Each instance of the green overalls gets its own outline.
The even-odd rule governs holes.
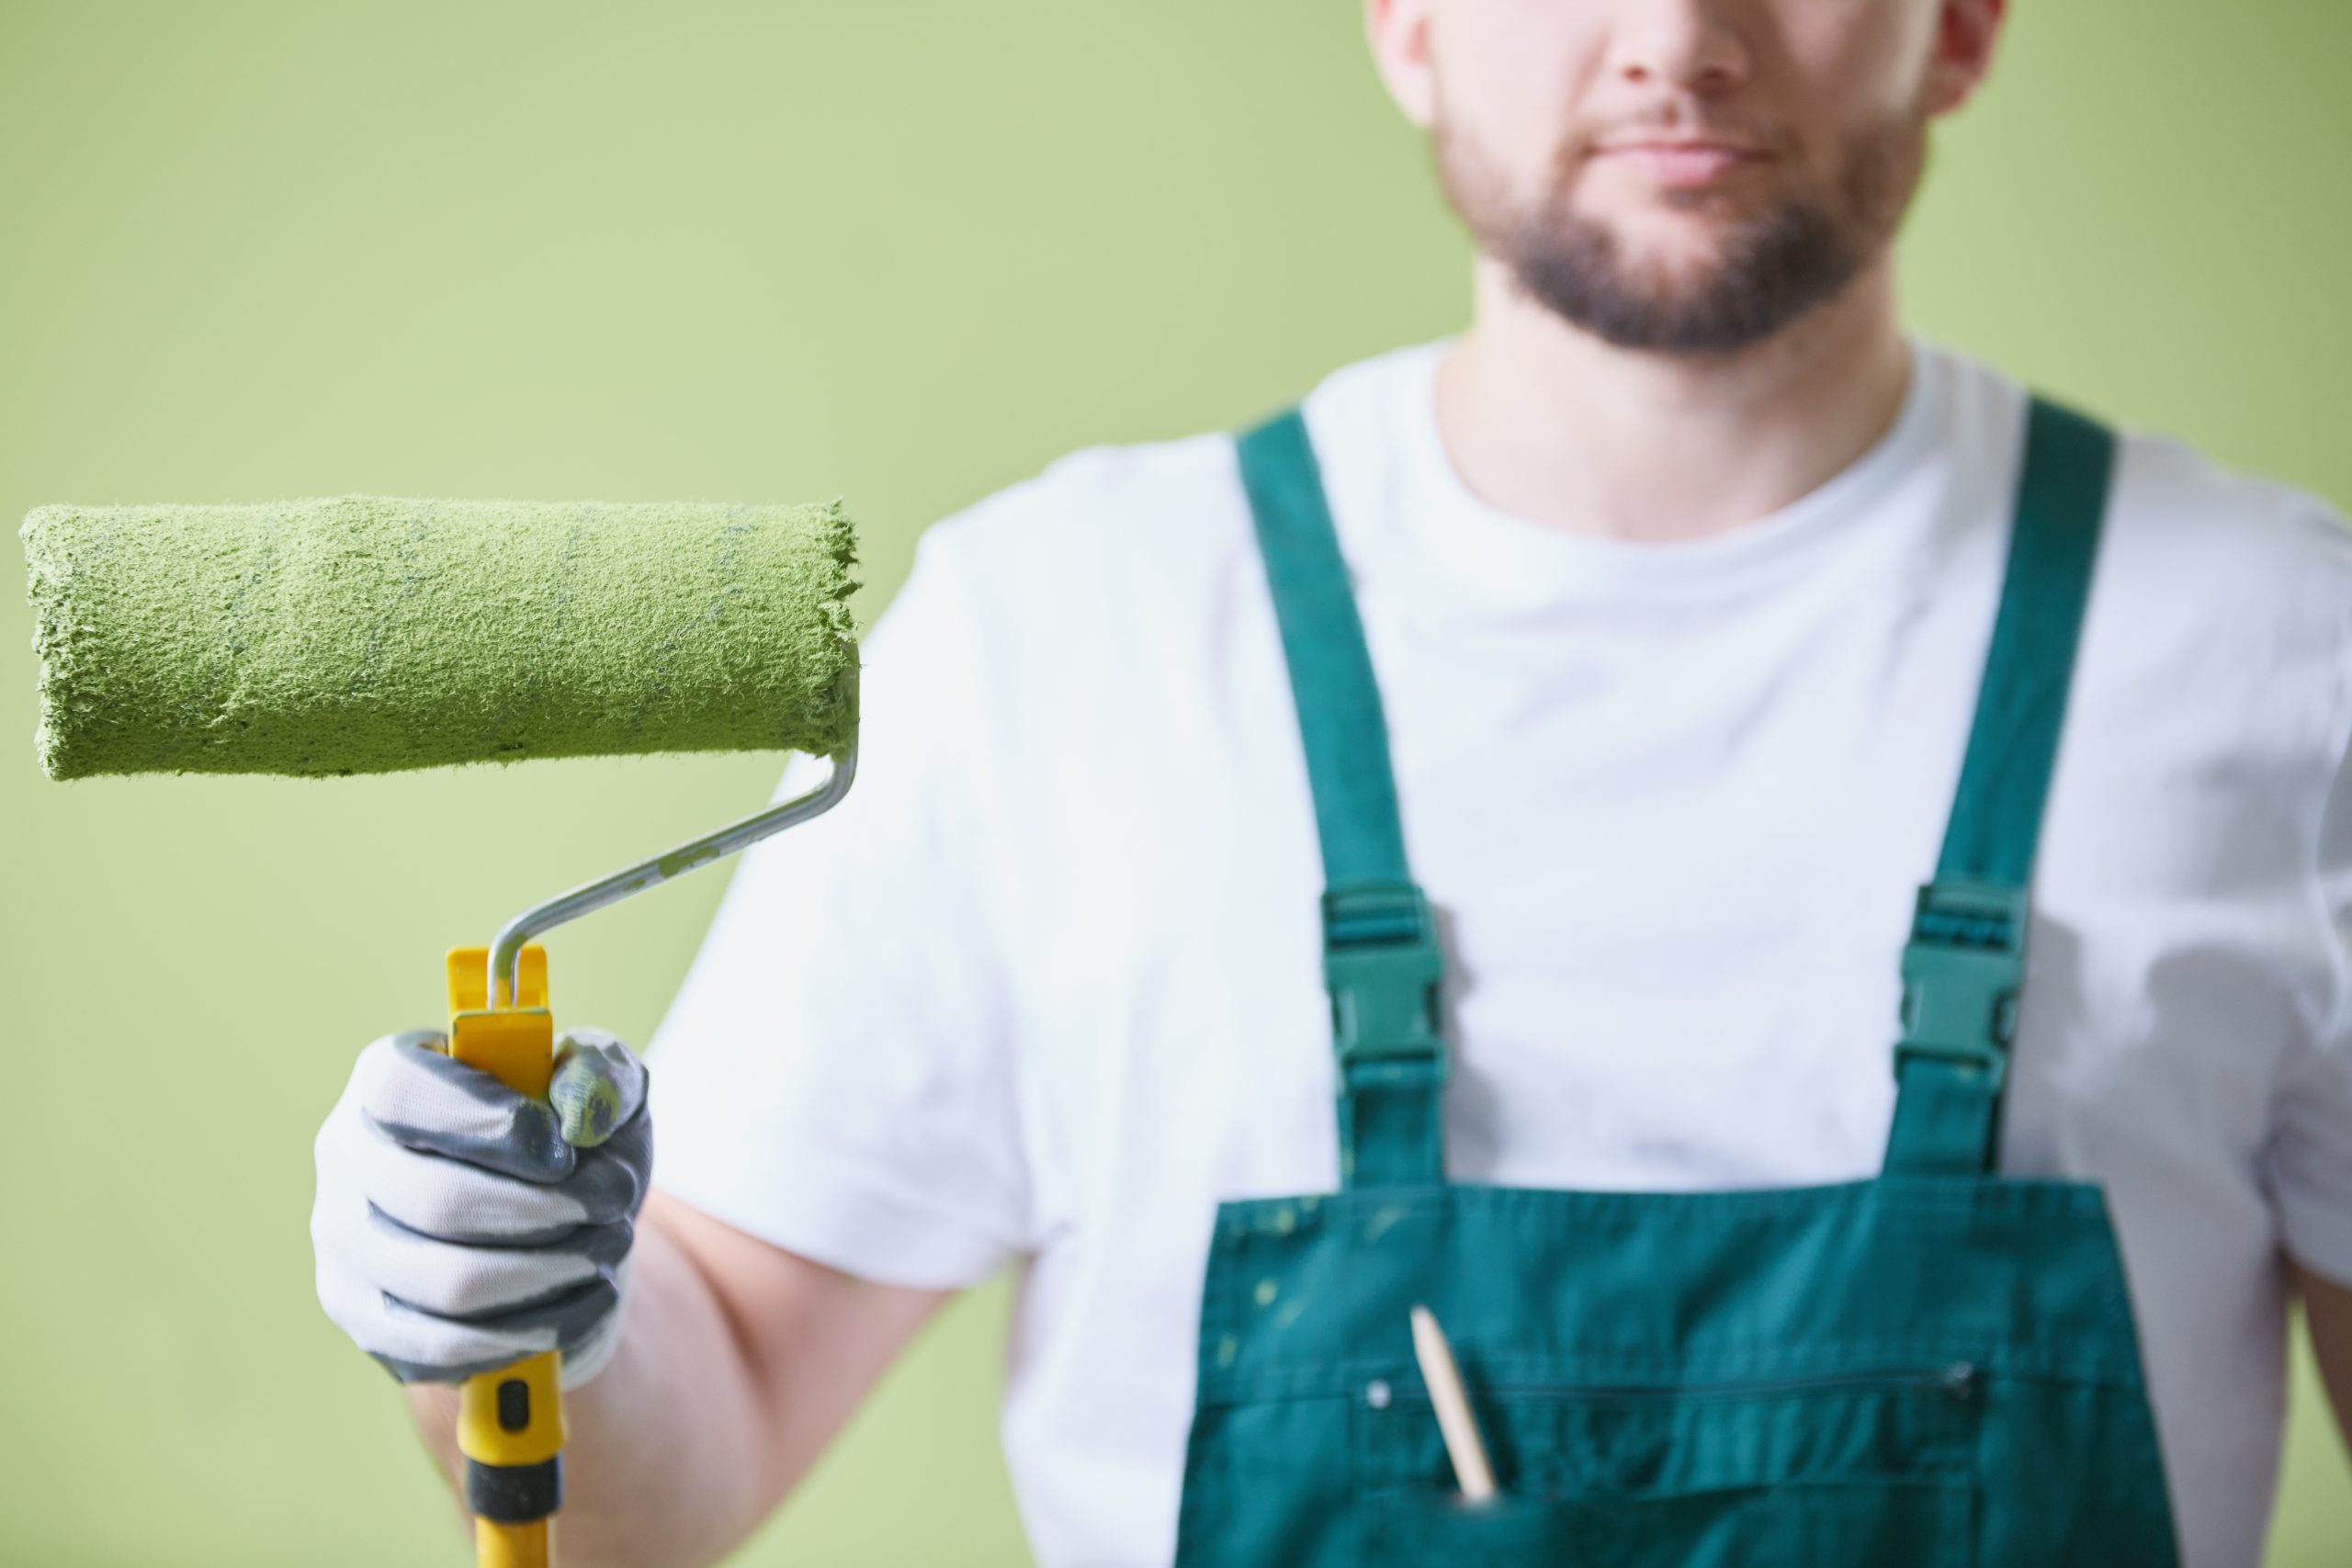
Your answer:
[[[1883,1171],[1876,1179],[1795,1189],[1665,1193],[1522,1190],[1447,1181],[1440,1112],[1449,1055],[1436,1020],[1442,961],[1403,849],[1380,701],[1304,423],[1295,407],[1238,436],[1238,459],[1269,574],[1300,721],[1327,880],[1321,909],[1338,1056],[1340,1187],[1335,1194],[1223,1202],[1207,1263],[1177,1562],[1204,1568],[1445,1563],[1634,1568],[2174,1564],[2177,1553],[2120,1259],[2099,1188],[2084,1182],[2003,1178],[1996,1170],[2003,1085],[2020,987],[2030,874],[2114,455],[2112,434],[2081,416],[2035,399],[1997,618],[1939,866],[1919,893],[1904,956],[1896,1102]],[[1412,1348],[1408,1312],[1429,1305],[1453,1342],[1501,1491],[1483,1506],[1462,1503]]]

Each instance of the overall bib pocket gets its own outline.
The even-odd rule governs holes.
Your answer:
[[[1953,1365],[1664,1387],[1517,1384],[1473,1392],[1502,1495],[1484,1505],[1465,1504],[1456,1491],[1428,1398],[1417,1389],[1375,1390],[1357,1409],[1353,1428],[1362,1562],[1375,1568],[1472,1562],[1510,1568],[1574,1563],[1580,1568],[1973,1568],[1977,1479],[1972,1464],[1983,1378],[1973,1365]]]

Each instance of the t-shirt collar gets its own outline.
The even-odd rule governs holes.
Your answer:
[[[1632,541],[1580,535],[1515,515],[1487,502],[1466,486],[1443,446],[1436,417],[1436,369],[1453,336],[1399,348],[1375,422],[1387,436],[1391,505],[1380,508],[1419,565],[1491,602],[1532,605],[1579,598],[1681,597],[1749,589],[1805,570],[1845,544],[1928,453],[1948,392],[1944,364],[1931,345],[1908,338],[1910,372],[1903,403],[1889,429],[1855,460],[1804,495],[1769,514],[1719,534],[1687,540]]]

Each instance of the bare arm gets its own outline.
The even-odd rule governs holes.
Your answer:
[[[2290,1273],[2305,1304],[2307,1323],[2323,1382],[2335,1414],[2339,1433],[2352,1443],[2352,1288],[2318,1274],[2290,1258]]]
[[[888,1364],[950,1293],[873,1284],[820,1265],[734,1229],[655,1190],[639,1221],[622,1338],[608,1366],[566,1399],[565,1506],[556,1520],[553,1543],[567,1568],[624,1563],[650,1568],[698,1568],[723,1556],[765,1518],[806,1472]],[[456,1388],[418,1382],[407,1389],[413,1415],[444,1472],[457,1484]]]

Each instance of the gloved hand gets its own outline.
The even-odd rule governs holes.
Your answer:
[[[596,1373],[616,1345],[634,1220],[647,1191],[652,1151],[643,1066],[622,1043],[599,1031],[571,1030],[559,1040],[548,1101],[531,1100],[443,1054],[447,1037],[428,1029],[381,1038],[368,1045],[314,1143],[318,1186],[311,1218],[318,1294],[329,1316],[400,1382],[455,1382],[551,1348],[562,1351],[561,1385],[573,1388]]]

